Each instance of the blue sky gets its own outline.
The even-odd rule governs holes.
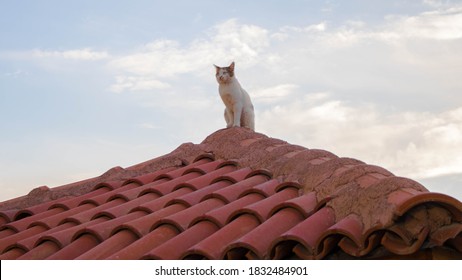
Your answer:
[[[126,167],[168,153],[184,142],[200,143],[208,135],[225,126],[212,64],[223,65],[236,61],[236,76],[252,97],[256,110],[256,131],[310,148],[326,149],[340,156],[356,158],[388,169],[397,175],[416,179],[432,191],[446,193],[462,199],[462,41],[462,1],[415,0],[403,1],[215,1],[0,1],[0,201],[26,194],[35,187],[45,185],[52,187],[96,176],[115,166]]]

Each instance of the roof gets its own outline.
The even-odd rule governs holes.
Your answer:
[[[27,196],[0,203],[0,259],[308,259],[401,258],[462,258],[462,203],[449,195],[430,192],[422,185],[410,179],[399,177],[380,167],[367,164],[355,159],[339,157],[327,151],[302,147],[241,128],[218,130],[199,144],[185,143],[169,154],[128,168],[115,167],[98,177],[55,188],[41,187],[34,190]]]

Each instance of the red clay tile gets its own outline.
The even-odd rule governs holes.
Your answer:
[[[325,235],[332,234],[339,234],[343,235],[353,241],[358,245],[361,243],[361,239],[363,230],[363,226],[361,221],[356,214],[350,214],[350,215],[342,219],[329,228],[325,233]]]
[[[365,256],[375,249],[379,246],[382,239],[384,233],[383,230],[376,229],[372,227],[368,232],[364,233],[363,237],[362,246],[357,248],[357,245],[348,239],[342,239],[342,249],[346,252],[351,252],[351,256]]]
[[[255,216],[244,214],[238,217],[228,224],[216,232],[190,248],[180,257],[183,259],[219,259],[223,258],[224,251],[229,243],[230,243],[241,237],[255,228],[260,224],[259,220]]]
[[[155,179],[163,174],[167,173],[171,171],[176,170],[177,169],[173,167],[169,167],[164,169],[149,173],[145,174],[132,178],[126,180],[122,185],[124,186],[131,183],[135,183],[141,186],[152,182],[156,180]]]
[[[182,184],[180,184],[173,189],[174,190],[181,188],[187,187],[192,189],[195,190],[199,189],[208,185],[214,180],[218,177],[219,177],[236,170],[236,166],[234,165],[225,165],[225,166],[201,176],[194,179],[188,181]]]
[[[129,231],[121,231],[119,234],[107,239],[103,242],[89,250],[75,259],[80,260],[87,260],[104,259],[119,251],[127,246],[131,244],[138,239],[136,235]]]
[[[232,184],[230,181],[224,180],[222,180],[217,182],[200,189],[200,190],[195,191],[172,200],[167,204],[167,206],[172,204],[179,203],[189,206],[195,205],[205,198],[204,197],[212,192],[217,190],[222,189]]]
[[[123,260],[131,260],[138,259],[142,258],[145,254],[174,237],[179,233],[176,227],[167,224],[163,224],[154,230],[143,237],[134,242],[123,249],[106,258],[108,259]]]
[[[361,220],[354,214],[350,214],[350,215],[342,219],[328,229],[324,234],[324,238],[340,238],[338,242],[338,246],[345,252],[356,257],[358,253],[362,252],[363,248],[362,234],[363,230],[363,226]],[[355,245],[352,251],[352,243]],[[327,255],[327,249],[325,253]]]
[[[407,211],[412,208],[418,205],[430,202],[438,204],[450,211],[454,219],[459,222],[462,222],[462,203],[454,198],[443,194],[435,193],[418,193],[410,196],[398,202],[396,211],[397,215],[401,216]],[[399,191],[392,193],[389,197],[389,201],[393,195],[399,192]]]
[[[212,181],[211,183],[214,183],[225,180],[230,182],[231,183],[236,183],[245,179],[248,175],[252,174],[252,169],[248,168],[242,168],[232,172],[226,174],[222,176],[220,176],[213,180]]]
[[[448,243],[459,252],[462,252],[462,235],[460,234],[453,239],[447,241],[447,243]]]
[[[39,245],[33,249],[24,254],[17,259],[22,260],[40,260],[45,259],[51,255],[57,252],[60,248],[55,243],[51,242],[44,242]]]
[[[1,254],[5,253],[7,248],[22,240],[30,237],[45,231],[47,230],[47,228],[40,226],[35,226],[30,228],[29,228],[20,232],[2,239],[0,245],[0,252]]]
[[[164,218],[179,212],[187,208],[184,204],[172,204],[162,209],[133,220],[123,223],[119,227],[115,228],[113,234],[117,234],[116,231],[123,230],[129,230],[136,234],[137,236],[141,237],[145,235],[150,231],[154,224],[155,224],[160,220]]]
[[[302,214],[292,208],[285,208],[276,213],[267,220],[252,231],[230,244],[227,248],[224,255],[225,255],[227,259],[266,259],[269,255],[271,250],[270,246],[274,239],[278,237],[283,233],[299,223],[303,220]]]
[[[72,227],[62,230],[55,232],[47,233],[40,237],[38,239],[34,245],[35,246],[41,243],[46,241],[50,241],[56,243],[59,247],[63,248],[67,246],[72,242],[75,237],[75,233],[90,226],[101,223],[108,220],[105,216],[100,218],[96,219],[83,224]]]
[[[112,219],[98,223],[99,224],[89,225],[75,233],[74,236],[79,236],[86,233],[91,234],[98,238],[102,242],[109,238],[114,229],[119,226],[125,222],[142,217],[146,215],[146,213],[140,211],[136,211],[118,218]]]
[[[214,161],[206,162],[206,163],[198,165],[193,166],[189,166],[181,175],[185,175],[188,173],[194,172],[198,172],[202,174],[206,174],[211,172],[215,170],[220,168],[220,165],[224,163],[226,161],[220,160],[216,160]]]
[[[56,215],[65,211],[65,209],[59,208],[54,208],[49,210],[33,216],[9,223],[1,227],[0,230],[2,231],[5,229],[11,229],[15,231],[16,232],[20,232],[25,230],[26,229],[34,222],[41,219]]]
[[[462,224],[458,223],[454,223],[440,228],[434,232],[430,234],[430,241],[435,244],[439,246],[443,246],[448,240],[452,240],[456,238],[458,235],[462,235]]]
[[[150,187],[141,192],[140,195],[141,196],[152,191],[160,196],[165,195],[172,192],[174,188],[178,186],[179,183],[187,182],[188,181],[199,177],[203,174],[202,173],[196,172],[191,172],[182,176],[167,182],[161,184],[157,184],[154,182],[150,184],[146,185],[146,186],[150,185]]]
[[[90,250],[94,247],[99,243],[96,237],[90,234],[84,234],[73,242],[68,245],[55,253],[47,257],[48,260],[70,260],[75,259],[86,252]]]
[[[23,210],[17,211],[13,218],[10,221],[23,219],[30,216],[39,214],[40,213],[47,211],[51,206],[62,201],[66,200],[65,198],[61,198],[61,199],[51,201],[29,207]]]
[[[393,204],[397,206],[401,205],[414,196],[423,192],[410,188],[401,188],[389,194],[387,200],[388,202]]]
[[[8,236],[10,236],[16,233],[17,233],[17,231],[10,228],[5,228],[0,231],[0,239],[2,239]]]
[[[193,192],[194,191],[188,188],[182,188],[168,194],[152,200],[143,203],[137,207],[132,209],[131,211],[144,211],[147,213],[152,213],[159,210],[163,208],[174,199]]]
[[[121,187],[123,183],[124,182],[120,180],[117,180],[113,181],[108,181],[101,183],[98,184],[92,189],[95,190],[102,188],[107,188],[111,191]]]
[[[16,245],[26,249],[30,250],[35,246],[37,245],[37,241],[41,238],[52,233],[57,232],[63,231],[72,227],[76,227],[76,224],[72,223],[65,223],[56,227],[40,233],[30,237],[17,242]]]
[[[357,182],[361,187],[366,187],[375,183],[380,180],[394,175],[386,170],[380,167],[366,164],[359,164],[345,166],[346,168],[341,167],[334,172],[335,176],[330,179],[338,185],[342,185],[347,183],[353,181]]]
[[[168,172],[165,175],[161,175],[157,177],[156,176],[156,180],[162,178],[167,178],[174,179],[182,176],[195,170],[202,174],[206,173],[208,169],[209,170],[212,170],[216,168],[222,161],[214,161],[213,156],[206,155],[202,155],[204,156],[193,163],[173,170]],[[196,169],[194,168],[198,166],[202,166],[202,168]],[[207,163],[211,163],[210,165],[206,165]]]
[[[13,221],[14,220],[16,215],[19,211],[20,210],[8,210],[4,211],[0,211],[0,226],[4,226],[3,225]]]
[[[152,185],[147,184],[142,186],[141,186],[117,193],[110,197],[108,200],[112,200],[117,198],[121,198],[127,200],[125,201],[129,201],[141,196],[140,194],[151,187]],[[169,181],[167,180],[162,179],[157,181],[153,184],[158,184],[163,183]],[[147,192],[143,193],[146,194],[146,193]]]
[[[264,199],[265,197],[259,193],[251,193],[247,195],[226,205],[216,209],[212,210],[201,216],[199,216],[190,223],[194,224],[202,220],[207,220],[212,222],[216,224],[220,227],[224,227],[228,223],[231,221],[231,215],[236,212],[240,209],[246,206],[257,202]]]
[[[355,179],[355,183],[356,181],[360,187],[365,188],[369,187],[369,186],[373,185],[379,181],[386,178],[390,176],[391,175],[387,176],[383,174],[379,173],[375,172],[377,173],[368,173],[360,177]]]
[[[105,203],[110,200],[116,195],[122,192],[133,189],[138,187],[138,185],[134,183],[130,184],[128,184],[121,187],[117,189],[107,192],[103,194],[86,199],[79,203],[79,205],[86,204],[94,204],[95,206],[99,206]],[[125,199],[127,201],[133,198],[127,198],[122,196],[121,198]]]
[[[203,221],[196,224],[190,228],[169,240],[143,256],[143,259],[157,259],[170,260],[179,259],[182,253],[195,244],[200,241],[214,233],[218,228],[215,224],[207,221]]]
[[[58,225],[67,218],[78,213],[84,212],[91,209],[95,208],[95,206],[91,204],[83,204],[73,209],[66,211],[60,213],[43,219],[38,220],[32,223],[31,226],[36,225],[38,225],[49,228],[52,228]]]
[[[279,204],[298,196],[298,188],[286,188],[281,191],[265,199],[245,207],[231,214],[232,217],[238,216],[244,213],[251,214],[258,218],[260,222],[264,222],[268,218],[270,213],[273,208],[278,206]]]
[[[199,216],[211,210],[219,207],[224,205],[224,202],[219,199],[213,198],[201,202],[180,212],[174,214],[163,219],[156,223],[153,227],[157,227],[162,224],[169,224],[174,226],[178,228],[178,230],[183,231],[187,229],[195,217]]]
[[[318,242],[325,231],[335,223],[335,218],[333,210],[329,207],[324,207],[306,219],[289,230],[273,241],[271,257],[277,259],[289,257],[286,255],[277,255],[276,252],[292,253],[294,247],[300,244],[304,250],[298,252],[303,254],[297,256],[303,259],[310,259],[315,257],[318,253]],[[277,248],[279,247],[286,247],[284,248]]]
[[[154,193],[148,193],[144,195],[125,203],[107,208],[109,207],[101,207],[98,211],[94,212],[92,216],[89,216],[93,219],[100,216],[105,216],[110,218],[114,218],[122,216],[136,209],[140,206],[158,199],[158,195]],[[150,210],[143,209],[146,213],[150,213]]]
[[[290,207],[296,209],[306,217],[310,216],[314,211],[318,208],[319,204],[316,197],[316,193],[314,192],[309,192],[309,193],[299,196],[296,197],[283,202],[273,207],[270,212],[270,215],[274,215],[273,214],[281,209]]]
[[[255,176],[260,175],[266,176],[268,180],[272,179],[273,177],[273,175],[269,170],[265,169],[257,169],[252,171],[244,177],[246,178],[245,179]],[[241,181],[240,179],[239,181]]]
[[[316,190],[319,196],[330,196],[334,193],[336,188],[340,185],[344,184],[341,178],[337,179],[337,176],[333,175],[340,170],[344,170],[345,166],[352,166],[361,165],[365,163],[352,159],[346,158],[332,158],[331,160],[323,162],[324,163],[318,165],[310,166],[310,168],[303,168],[307,170],[306,171],[307,180],[304,185],[309,184],[309,188],[304,191],[311,191]]]
[[[250,193],[259,193],[263,196],[268,197],[276,193],[277,188],[281,185],[279,180],[275,179],[274,179],[258,184],[240,193],[238,197],[242,197]]]
[[[428,228],[424,228],[415,238],[411,240],[408,236],[403,235],[400,231],[393,230],[393,231],[390,230],[385,233],[380,243],[389,251],[395,254],[400,255],[405,255],[413,253],[417,251],[417,248],[421,247],[425,239],[428,234],[429,230]]]
[[[80,196],[59,201],[52,204],[49,209],[57,208],[61,208],[67,210],[74,208],[81,204],[81,202],[86,200],[89,198],[94,197],[111,191],[113,191],[109,188],[102,187],[104,188],[99,188],[88,193]]]
[[[15,260],[22,256],[22,255],[26,253],[27,252],[23,249],[19,248],[15,248],[10,250],[0,255],[0,260]]]
[[[256,175],[237,183],[220,190],[216,191],[205,197],[205,198],[214,197],[218,198],[224,201],[230,202],[236,200],[244,192],[250,189],[259,184],[266,182],[269,179],[263,175]]]

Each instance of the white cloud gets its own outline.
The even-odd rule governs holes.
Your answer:
[[[106,52],[100,52],[94,51],[89,48],[82,49],[78,49],[62,51],[45,51],[39,49],[32,51],[32,56],[39,58],[57,58],[61,59],[80,60],[84,60],[92,61],[105,59],[109,58],[109,54]]]
[[[417,16],[407,17],[389,18],[393,21],[392,26],[396,35],[400,36],[430,39],[449,40],[453,40],[462,38],[462,6],[423,13]]]
[[[284,40],[288,37],[288,33],[302,33],[321,32],[326,31],[327,27],[327,23],[325,22],[320,22],[322,23],[302,27],[296,26],[285,26],[281,27],[278,31],[271,34],[271,38],[283,41]]]
[[[16,78],[21,76],[25,76],[30,74],[26,71],[20,69],[12,72],[8,72],[3,74],[5,77]]]
[[[462,107],[444,113],[414,112],[381,112],[377,107],[370,104],[352,105],[326,94],[292,96],[290,102],[260,112],[257,118],[260,130],[274,136],[311,148],[319,148],[331,151],[340,156],[353,157],[374,164],[386,167],[399,175],[414,178],[425,178],[446,175],[459,172],[462,165]]]
[[[424,4],[429,6],[433,8],[440,8],[446,6],[450,4],[450,0],[423,0],[423,2]]]
[[[170,88],[170,85],[164,82],[154,79],[150,79],[146,77],[128,76],[117,76],[115,84],[111,85],[110,90],[117,93],[123,92],[128,90],[131,91],[140,91],[161,90]]]
[[[144,122],[146,123],[141,123],[136,126],[139,128],[152,130],[150,129],[159,129],[162,127],[157,124],[150,123]]]
[[[147,44],[140,49],[136,50],[132,53],[116,58],[109,63],[110,67],[117,73],[119,77],[126,76],[137,77],[141,79],[160,79],[167,80],[184,73],[204,73],[209,74],[213,68],[211,64],[229,64],[232,60],[241,61],[240,66],[247,67],[256,63],[259,59],[259,55],[269,45],[268,31],[260,27],[253,25],[239,24],[237,20],[232,19],[219,24],[208,30],[205,37],[197,39],[186,45],[182,45],[178,42],[173,40],[159,39]],[[125,87],[124,90],[137,90],[133,88]],[[116,84],[116,89],[123,89]]]
[[[260,103],[274,103],[286,99],[290,95],[291,95],[293,91],[297,89],[299,86],[292,84],[281,84],[272,87],[251,89],[252,95],[253,100]]]

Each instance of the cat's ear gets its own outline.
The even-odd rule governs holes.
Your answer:
[[[220,67],[214,64],[213,65],[218,73],[218,70],[219,72]]]
[[[234,71],[235,64],[234,61],[230,64],[229,69],[232,71]]]

